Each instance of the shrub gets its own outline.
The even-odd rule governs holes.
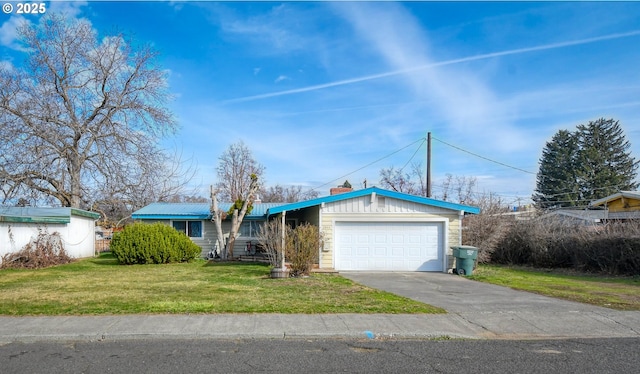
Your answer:
[[[149,224],[137,223],[128,226],[122,231],[114,234],[111,244],[111,251],[120,263],[125,264],[144,264],[153,263],[155,264],[177,262],[185,262],[193,260],[199,256],[201,252],[201,248],[194,243],[183,233],[176,230],[172,227],[161,223]]]
[[[533,220],[529,221],[514,222],[510,227],[508,232],[497,245],[492,255],[492,262],[506,264],[527,265],[536,267],[555,268],[565,268],[570,267],[576,270],[610,274],[637,275],[640,271],[640,222],[619,222],[609,223],[603,226],[579,226],[551,220]]]
[[[505,211],[504,205],[501,199],[491,194],[483,194],[472,204],[481,208],[481,214],[465,216],[462,222],[463,226],[462,233],[462,243],[474,246],[478,248],[478,262],[483,263],[491,262],[492,255],[498,243],[504,239],[512,221],[510,217],[503,215]]]
[[[290,265],[291,276],[308,275],[314,262],[318,260],[318,252],[324,242],[322,236],[317,227],[308,223],[305,223],[287,232],[286,249],[286,258]]]
[[[49,233],[46,228],[43,229],[39,228],[37,237],[33,239],[18,252],[9,253],[2,257],[2,261],[0,268],[23,268],[36,269],[69,263],[74,260],[66,253],[62,239],[58,232]]]
[[[281,220],[275,219],[266,223],[260,227],[258,235],[258,241],[265,249],[270,265],[275,268],[281,266],[282,246],[282,225]]]

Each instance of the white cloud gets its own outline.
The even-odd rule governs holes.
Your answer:
[[[18,28],[24,24],[24,23],[31,24],[32,22],[24,17],[14,14],[0,26],[0,45],[19,51],[25,51],[26,49],[18,43]],[[81,8],[87,5],[88,1],[53,1],[47,4],[47,12],[63,14],[64,15],[71,18],[76,18],[80,14],[82,10]]]
[[[77,18],[82,11],[81,8],[88,5],[88,1],[78,0],[74,0],[72,1],[53,1],[48,4],[48,12],[53,12],[62,14],[70,18]]]
[[[326,30],[317,29],[317,18],[322,12],[316,12],[313,5],[301,7],[290,3],[274,5],[267,3],[271,7],[266,10],[253,13],[249,15],[239,13],[232,7],[228,7],[220,3],[217,3],[208,8],[212,13],[212,17],[222,30],[224,39],[240,41],[249,45],[252,53],[263,56],[279,56],[298,53],[320,56],[319,60],[324,60],[328,42],[323,38]]]
[[[2,45],[15,50],[23,51],[26,49],[18,43],[18,28],[26,22],[30,23],[28,20],[21,16],[13,15],[5,22],[0,27],[0,45]]]
[[[13,71],[14,67],[11,61],[7,60],[3,60],[5,61],[0,61],[0,70]]]
[[[275,83],[277,83],[287,80],[288,80],[292,79],[285,75],[281,75],[279,76],[275,79]]]
[[[418,100],[433,101],[435,105],[430,105],[430,110],[442,115],[449,129],[459,134],[476,137],[486,143],[505,149],[514,149],[521,146],[516,128],[507,122],[498,123],[487,121],[493,117],[506,117],[493,91],[475,72],[460,66],[453,65],[439,66],[436,51],[430,50],[428,37],[416,19],[403,8],[394,4],[336,3],[335,10],[351,24],[357,35],[368,42],[395,71],[407,72],[401,75],[406,86],[410,88]],[[510,141],[496,141],[496,134],[500,134],[500,138],[509,137]]]

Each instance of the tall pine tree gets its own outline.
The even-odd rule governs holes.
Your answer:
[[[618,121],[602,118],[584,125],[579,125],[576,132],[572,133],[566,130],[560,130],[544,147],[537,178],[536,189],[532,197],[538,208],[545,209],[552,207],[579,206],[622,190],[636,190],[640,184],[635,180],[639,163],[631,155],[630,144],[626,139]]]
[[[577,156],[577,173],[582,199],[591,201],[599,199],[623,190],[634,190],[639,187],[635,179],[637,174],[638,162],[631,155],[630,144],[626,139],[618,121],[600,118],[585,125],[578,125],[577,132],[579,143],[579,150]]]
[[[561,130],[554,135],[551,141],[546,143],[540,162],[540,167],[537,176],[536,190],[533,196],[533,200],[539,208],[544,209],[562,206],[573,206],[579,198],[579,190],[576,182],[576,156],[578,152],[578,139],[574,134],[566,130]]]

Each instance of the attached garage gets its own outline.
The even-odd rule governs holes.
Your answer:
[[[479,214],[479,208],[385,190],[374,187],[361,190],[346,192],[312,200],[275,207],[267,211],[267,217],[284,216],[286,221],[309,222],[319,226],[324,238],[324,247],[319,250],[318,262],[320,268],[333,269],[340,271],[425,271],[446,272],[449,266],[450,246],[461,245],[461,222],[465,214]]]
[[[335,268],[342,270],[405,271],[442,271],[444,266],[443,257],[444,252],[443,223],[403,221],[395,222],[352,222],[338,221],[335,225],[335,258]]]

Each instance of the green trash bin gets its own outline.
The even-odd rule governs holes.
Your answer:
[[[453,246],[453,255],[456,259],[455,272],[459,275],[472,275],[474,267],[475,261],[477,258],[478,248],[471,246]]]

